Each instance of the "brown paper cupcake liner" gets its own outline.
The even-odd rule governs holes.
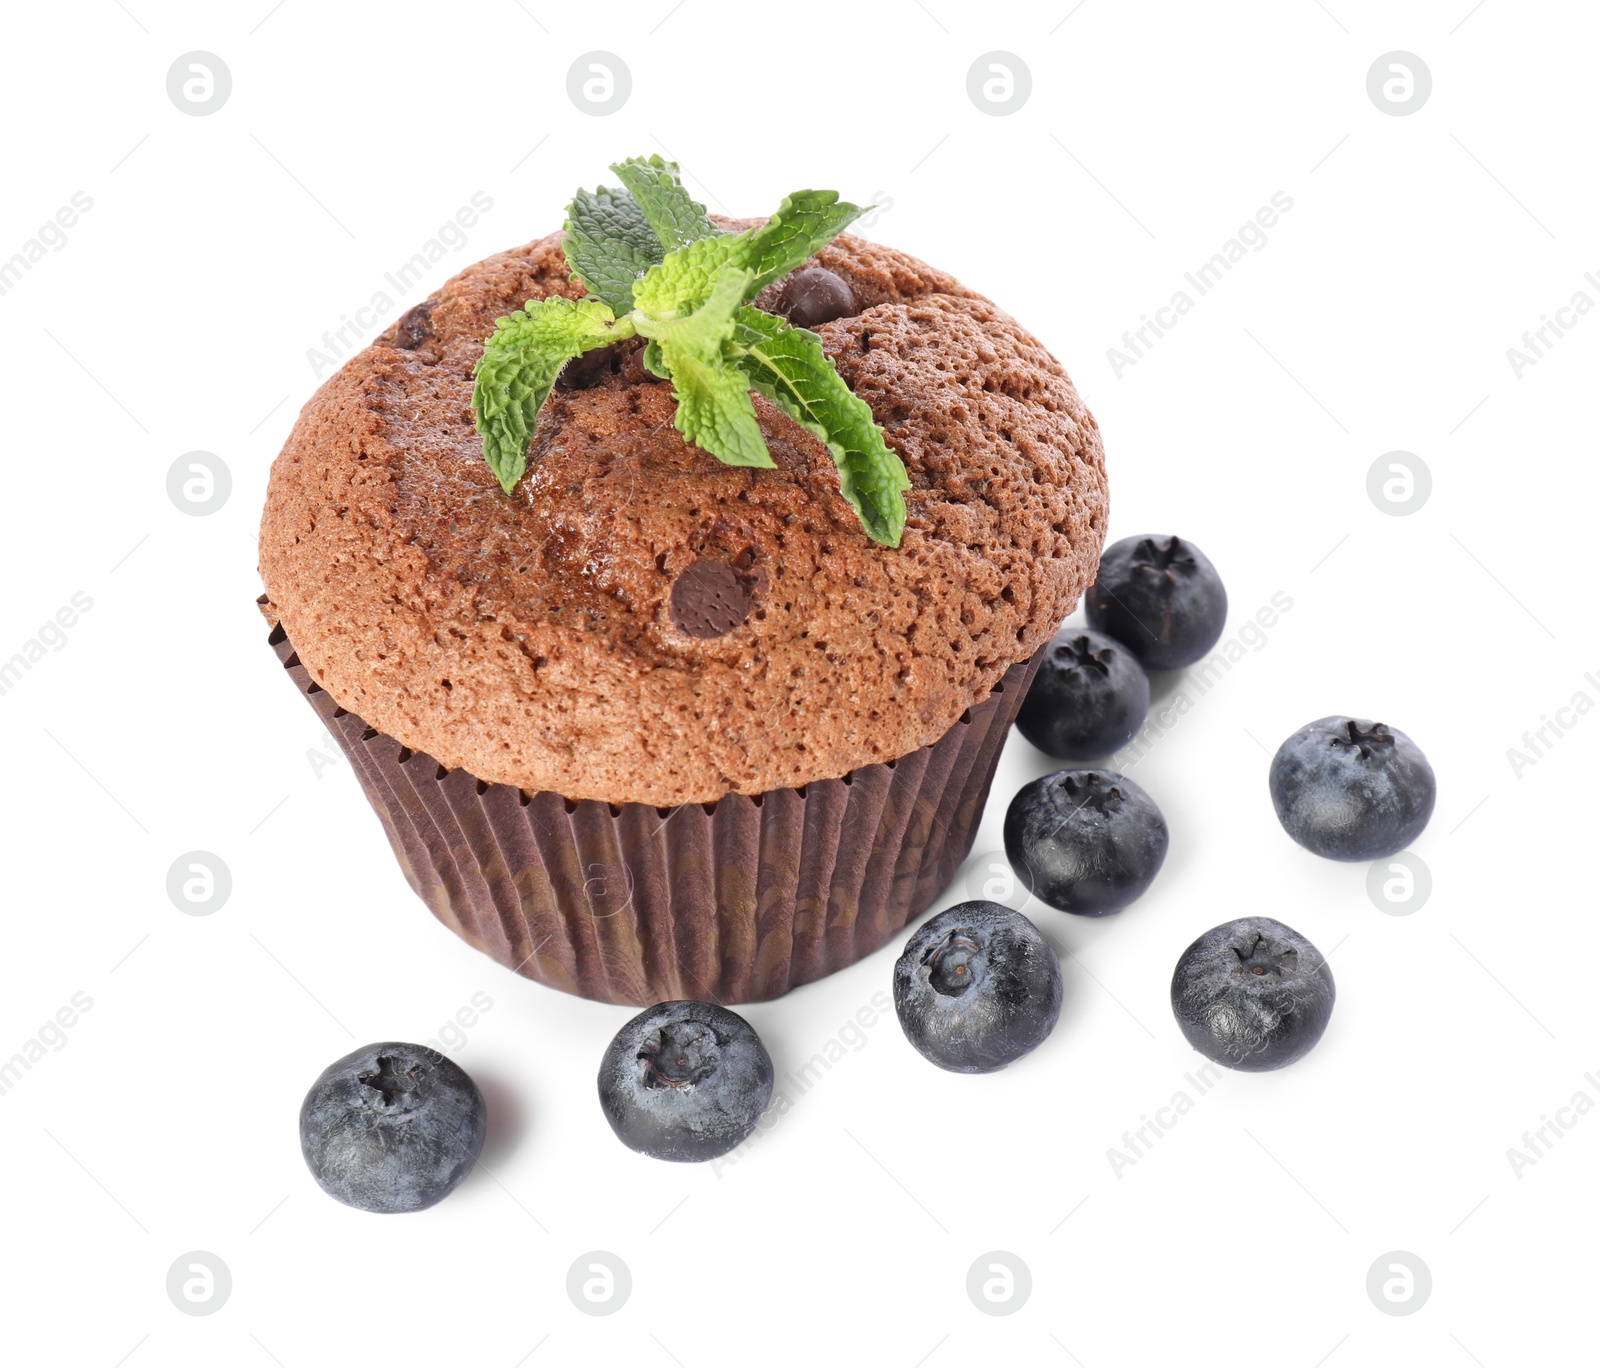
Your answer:
[[[574,800],[485,782],[402,745],[340,707],[309,675],[280,624],[268,638],[288,675],[328,727],[360,780],[411,886],[442,922],[499,963],[552,987],[597,1000],[638,1005],[683,998],[730,1004],[769,999],[845,966],[882,946],[942,893],[968,853],[1011,722],[1043,654],[1018,664],[940,740],[909,755],[798,788],[671,808]]]

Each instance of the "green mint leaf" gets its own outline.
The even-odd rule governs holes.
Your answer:
[[[693,312],[704,304],[724,269],[729,266],[744,268],[752,234],[747,232],[735,235],[727,234],[701,239],[671,252],[634,285],[633,295],[636,307],[647,314],[667,318]]]
[[[902,460],[889,449],[868,405],[849,389],[824,351],[817,335],[747,306],[738,310],[730,352],[736,357],[748,382],[826,444],[840,471],[841,493],[856,511],[870,538],[891,548],[900,545],[906,518],[903,494],[911,485]]]
[[[527,456],[539,411],[564,363],[587,351],[634,335],[633,318],[616,319],[611,308],[601,299],[553,297],[528,303],[525,309],[499,319],[475,368],[473,404],[476,427],[482,438],[485,459],[508,495],[525,473]]]
[[[774,464],[759,428],[749,393],[750,385],[741,367],[727,363],[723,351],[735,333],[735,314],[748,288],[751,272],[730,266],[721,270],[704,304],[691,315],[668,320],[647,319],[640,323],[641,332],[652,340],[662,365],[670,375],[677,404],[674,425],[686,439],[728,465],[771,468]]]
[[[802,190],[785,197],[779,208],[764,225],[750,232],[748,253],[738,262],[755,273],[747,301],[767,285],[788,274],[817,252],[865,212],[864,208],[841,200],[835,191]]]
[[[612,165],[611,170],[619,177],[666,250],[671,251],[695,241],[722,232],[707,217],[704,206],[694,201],[682,185],[677,164],[653,154],[647,158],[634,158]]]
[[[569,266],[591,295],[603,300],[619,316],[633,309],[633,282],[661,261],[665,253],[661,243],[637,202],[624,190],[602,186],[593,191],[580,188],[567,209],[565,252]]]
[[[744,302],[751,300],[763,287],[790,273],[863,213],[861,207],[841,201],[833,191],[800,191],[786,197],[772,217],[760,228],[699,239],[671,252],[633,286],[634,304],[648,313],[664,315],[700,307],[722,269],[730,264],[752,272]]]

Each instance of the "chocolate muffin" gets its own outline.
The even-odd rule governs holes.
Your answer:
[[[548,297],[582,298],[557,233],[472,265],[400,319],[315,393],[273,466],[260,539],[263,605],[280,658],[345,746],[414,887],[447,924],[518,972],[588,996],[644,1004],[675,996],[735,1003],[775,995],[874,950],[939,894],[968,849],[1005,734],[1040,651],[1093,577],[1107,523],[1100,433],[1061,365],[1004,311],[933,267],[858,237],[841,236],[753,302],[813,327],[840,377],[868,405],[909,476],[904,534],[896,548],[868,539],[825,443],[760,394],[751,397],[775,469],[723,466],[674,430],[674,387],[654,375],[636,337],[568,362],[539,415],[524,479],[507,496],[486,463],[473,417],[473,372],[498,317]],[[732,232],[763,221],[717,220]]]

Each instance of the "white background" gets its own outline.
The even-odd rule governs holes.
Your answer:
[[[1278,0],[1247,5],[860,3],[836,12],[744,4],[217,4],[87,0],[6,9],[4,258],[80,190],[94,206],[0,301],[8,460],[0,658],[20,649],[79,590],[94,606],[0,701],[9,882],[0,975],[0,1059],[82,991],[94,1005],[0,1100],[5,1181],[0,1303],[8,1362],[97,1365],[566,1364],[872,1363],[1527,1365],[1591,1357],[1598,1118],[1585,1114],[1519,1177],[1506,1153],[1600,1071],[1593,970],[1600,939],[1581,855],[1593,838],[1593,713],[1517,776],[1506,753],[1600,669],[1593,612],[1596,318],[1586,318],[1518,379],[1505,353],[1600,270],[1594,166],[1596,14],[1581,4]],[[1280,590],[1294,607],[1131,771],[1168,815],[1172,853],[1149,896],[1103,924],[1030,909],[1065,952],[1066,1008],[1050,1041],[1000,1076],[956,1078],[923,1063],[887,1016],[732,1167],[663,1166],[622,1149],[595,1105],[595,1066],[627,1010],[572,999],[508,975],[438,925],[408,890],[346,764],[316,765],[327,737],[275,667],[256,610],[255,532],[269,465],[316,380],[306,354],[479,190],[495,205],[409,302],[476,258],[556,228],[569,193],[625,154],[673,153],[714,211],[767,212],[785,191],[816,183],[883,204],[869,234],[939,264],[1010,309],[1062,358],[1105,431],[1116,536],[1170,529],[1195,539],[1228,581],[1234,634]],[[425,1215],[382,1219],[342,1208],[316,1190],[297,1152],[297,1104],[324,1064],[369,1039],[428,1040],[480,991],[493,1001],[455,1053],[491,1101],[487,1172]],[[1246,912],[1279,916],[1332,953],[1340,997],[1322,1045],[1283,1073],[1222,1078],[1133,1166],[1107,1157],[1199,1064],[1170,1019],[1171,966],[1199,931]],[[1317,861],[1283,836],[1267,800],[1267,752],[1300,723],[1343,710],[1407,729],[1438,771],[1439,808],[1417,847],[1435,883],[1425,908],[1396,918],[1368,901],[1365,868]],[[795,1070],[889,984],[896,947],[748,1014],[783,1072]],[[1280,190],[1294,201],[1267,241],[1119,379],[1106,352]],[[181,916],[164,891],[168,866],[188,850],[214,851],[232,871],[232,898],[211,917]],[[627,1262],[633,1297],[609,1318],[580,1315],[564,1291],[568,1266],[596,1248]],[[167,1267],[193,1249],[226,1261],[234,1292],[214,1316],[180,1316],[164,1292]],[[569,64],[595,48],[627,61],[633,96],[609,118],[580,113],[564,91]],[[1387,517],[1365,493],[1368,466],[1397,448],[1423,458],[1435,485],[1420,513]],[[1007,1319],[981,1315],[964,1292],[968,1267],[994,1249],[1028,1264],[1033,1297]],[[1396,48],[1422,56],[1435,85],[1419,113],[1391,118],[1367,98],[1367,68]],[[1370,1264],[1399,1249],[1432,1269],[1432,1299],[1408,1318],[1380,1315],[1364,1290]],[[198,48],[228,63],[234,91],[217,114],[190,118],[165,93],[173,59]],[[967,68],[991,49],[1024,57],[1033,94],[1011,117],[986,116],[966,96]],[[226,461],[234,489],[220,512],[192,518],[167,499],[168,466],[197,448]],[[975,849],[993,851],[1008,796],[1051,764],[1014,738]]]

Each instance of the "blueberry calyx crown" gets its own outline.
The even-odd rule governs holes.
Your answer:
[[[958,996],[966,992],[977,979],[976,970],[982,959],[984,949],[969,932],[958,929],[952,931],[945,941],[931,948],[924,956],[923,962],[929,967],[929,982],[936,991],[945,996]]]
[[[1242,979],[1248,976],[1259,977],[1282,973],[1282,966],[1273,959],[1267,939],[1258,935],[1248,954],[1236,947],[1232,947],[1240,962],[1236,975]],[[1292,948],[1285,948],[1278,953],[1278,960],[1286,958],[1293,960],[1297,952]]]
[[[1163,545],[1152,538],[1142,539],[1137,546],[1131,561],[1131,569],[1154,572],[1169,586],[1175,586],[1178,579],[1176,571],[1193,572],[1198,566],[1193,556],[1177,536],[1170,536]]]
[[[1393,734],[1381,723],[1373,723],[1370,729],[1364,730],[1356,720],[1346,720],[1344,734],[1337,734],[1331,738],[1330,744],[1357,749],[1360,759],[1367,760],[1378,750],[1391,747],[1395,744]]]
[[[1077,800],[1077,810],[1089,807],[1104,816],[1109,816],[1119,810],[1124,801],[1124,796],[1117,786],[1104,787],[1098,774],[1091,773],[1086,779],[1080,779],[1070,773],[1062,777],[1061,786],[1069,798]]]
[[[1109,677],[1111,664],[1115,655],[1109,647],[1094,650],[1088,635],[1080,635],[1054,647],[1051,653],[1053,659],[1061,664],[1066,671],[1093,670],[1102,677]]]
[[[377,1068],[375,1072],[358,1075],[358,1082],[377,1093],[381,1099],[381,1105],[386,1109],[393,1107],[398,1099],[404,1097],[409,1100],[420,1101],[422,1089],[419,1069],[414,1066],[409,1069],[404,1068],[401,1060],[390,1056],[380,1056],[377,1061]]]
[[[712,1031],[695,1022],[678,1022],[665,1025],[648,1036],[641,1044],[637,1058],[643,1065],[642,1080],[645,1087],[653,1090],[668,1089],[690,1089],[709,1078],[716,1069],[720,1056],[720,1043]]]

